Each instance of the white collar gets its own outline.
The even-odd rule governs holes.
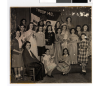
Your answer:
[[[40,33],[44,33],[42,32],[37,32]]]
[[[63,55],[67,57],[68,55],[69,54],[65,55]]]

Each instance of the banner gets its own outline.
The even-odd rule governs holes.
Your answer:
[[[60,15],[60,12],[54,12],[45,10],[38,8],[31,8],[31,13],[32,13],[37,16],[41,18],[40,19],[43,18],[44,15],[45,19],[46,20],[49,19],[47,20],[52,20],[56,21]],[[42,16],[43,17],[41,17],[41,16]]]

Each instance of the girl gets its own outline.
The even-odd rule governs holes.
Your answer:
[[[65,23],[63,24],[62,25],[62,31],[61,35],[63,35],[63,41],[62,46],[62,50],[65,48],[67,48],[67,41],[69,34],[69,32],[68,32],[66,23]]]
[[[61,26],[60,21],[57,21],[55,25],[55,33],[57,30],[57,28],[61,28]]]
[[[71,60],[71,64],[77,64],[77,48],[78,36],[74,33],[76,32],[74,28],[72,28],[71,30],[70,28],[70,33],[71,33],[68,38],[69,42],[68,44],[68,48]]]
[[[70,63],[70,59],[69,55],[68,50],[66,47],[63,51],[63,56],[62,56],[60,61],[59,62],[58,66],[57,67],[58,70],[62,72],[63,76],[64,75],[68,74],[71,68]]]
[[[24,31],[28,30],[27,29],[26,24],[26,19],[21,19],[20,24],[20,25],[24,25]],[[19,24],[17,29],[21,29],[20,28]]]
[[[35,31],[31,30],[33,29],[33,25],[32,21],[29,25],[29,30],[25,32],[26,37],[26,41],[29,41],[31,44],[31,49],[30,49],[34,55],[35,55],[38,60],[40,59],[38,56],[37,49],[37,45],[35,35]]]
[[[72,22],[72,18],[71,17],[67,17],[66,20],[67,24],[67,28],[69,31],[72,27],[73,28]]]
[[[36,38],[38,51],[38,55],[40,59],[41,62],[41,58],[42,54],[46,53],[45,52],[45,34],[41,31],[43,31],[43,27],[41,26],[39,26],[38,31],[36,34]]]
[[[82,34],[81,30],[81,26],[79,25],[77,25],[76,28],[76,33],[79,38],[80,41],[81,39],[81,32]]]
[[[61,34],[61,28],[58,28],[55,36],[55,52],[54,57],[55,55],[55,60],[56,64],[58,64],[62,55],[62,49],[61,44],[63,41],[63,36]]]
[[[53,46],[55,39],[55,35],[53,31],[52,33],[52,26],[50,25],[48,25],[46,29],[45,37],[46,43],[46,49],[49,49],[50,51],[50,55],[54,55],[54,48],[53,47],[55,46]]]
[[[89,50],[89,54],[88,52],[89,55],[88,56],[92,55],[91,54],[91,45],[90,47],[91,43],[90,45],[91,41],[91,33],[89,31],[89,26],[86,24],[84,24],[82,28],[82,33],[85,33],[86,34],[86,38],[89,42],[89,48],[88,46]]]
[[[12,66],[14,69],[15,75],[15,79],[20,79],[21,77],[21,67],[25,66],[24,65],[22,57],[22,41],[19,39],[20,35],[20,31],[16,31],[16,36],[12,41],[11,45],[12,55]]]
[[[89,44],[87,40],[86,39],[86,34],[84,33],[82,33],[81,37],[82,39],[80,43],[79,44],[79,53],[78,60],[81,64],[82,68],[82,73],[85,74],[86,74],[86,70],[85,66],[86,68],[86,64],[88,61],[88,48]]]
[[[46,73],[48,77],[53,77],[52,72],[56,67],[56,64],[54,62],[54,58],[52,56],[51,58],[50,51],[49,49],[46,49],[46,52],[44,53],[46,53],[43,58],[43,61],[45,69],[45,73]]]

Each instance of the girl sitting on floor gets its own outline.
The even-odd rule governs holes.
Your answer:
[[[56,67],[56,64],[54,62],[54,58],[52,56],[51,58],[50,51],[49,49],[46,49],[46,52],[44,53],[46,53],[43,58],[43,63],[45,68],[45,72],[47,75],[47,76],[52,78],[53,77],[52,72]]]
[[[63,55],[60,61],[59,62],[58,66],[57,64],[57,69],[62,72],[62,75],[68,75],[69,72],[71,68],[70,64],[70,60],[69,53],[67,48],[66,48],[64,49],[63,50]]]

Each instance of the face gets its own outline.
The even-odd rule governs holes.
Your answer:
[[[57,27],[59,27],[60,26],[60,22],[57,22]]]
[[[68,54],[66,49],[65,51],[64,49],[64,55]]]
[[[24,26],[22,26],[20,27],[21,31],[24,31]]]
[[[20,32],[18,30],[16,33],[16,37],[20,37]]]
[[[30,24],[30,29],[33,29],[33,24]]]
[[[42,32],[42,27],[39,27],[39,32]]]
[[[58,33],[61,33],[61,29],[58,29]]]
[[[86,24],[83,28],[84,31],[87,31],[88,26],[87,28]]]
[[[82,29],[79,27],[77,27],[77,31],[80,31]]]
[[[47,22],[47,26],[50,25],[50,22]]]
[[[48,55],[50,55],[50,50],[47,50],[46,53]]]
[[[31,44],[29,43],[26,44],[26,48],[28,51],[31,47]]]
[[[71,33],[75,33],[75,30],[73,29],[72,28]]]
[[[71,18],[68,18],[67,21],[70,22],[71,22]]]
[[[51,31],[51,26],[49,26],[48,29],[48,31]]]
[[[24,19],[22,22],[25,26],[26,22]]]
[[[40,25],[43,25],[43,21],[40,21]]]
[[[66,26],[63,26],[63,30],[66,30]]]
[[[81,38],[84,39],[85,39],[85,35],[81,35]]]

